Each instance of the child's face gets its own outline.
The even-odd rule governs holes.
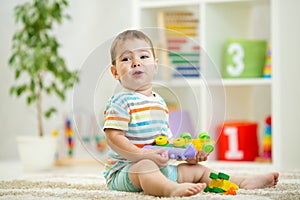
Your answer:
[[[115,79],[119,80],[123,87],[127,89],[133,90],[138,92],[140,91],[144,91],[152,87],[152,82],[157,71],[157,60],[155,59],[150,46],[146,41],[139,39],[129,39],[119,45],[116,51],[117,56],[115,65],[111,66],[111,71],[115,78]]]

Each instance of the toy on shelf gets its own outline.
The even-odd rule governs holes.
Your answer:
[[[204,192],[208,192],[224,194],[229,195],[236,195],[236,191],[240,188],[237,185],[232,182],[229,181],[229,175],[219,172],[221,173],[215,174],[217,173],[210,173],[210,176],[208,176],[212,179],[208,185],[204,190]]]
[[[181,160],[192,159],[196,156],[198,152],[207,156],[214,150],[214,145],[215,141],[211,140],[209,134],[205,132],[200,133],[197,139],[192,139],[191,135],[186,132],[182,134],[181,133],[180,138],[174,138],[173,143],[169,143],[169,142],[166,136],[160,136],[155,139],[155,144],[153,145],[146,145],[142,148],[145,149],[158,149],[162,148],[166,150],[167,151],[167,155],[163,155],[163,156],[167,156],[171,159]]]
[[[271,55],[271,45],[269,45],[268,48],[266,58],[264,69],[263,74],[263,78],[271,78],[271,74],[272,70],[271,63],[272,56]]]
[[[262,147],[263,145],[262,152],[261,156],[256,159],[256,161],[261,162],[271,162],[272,160],[272,128],[271,117],[269,114],[265,119],[265,132],[263,138]]]
[[[259,154],[259,147],[257,130],[258,128],[258,123],[253,121],[239,120],[235,121],[227,121],[221,124],[219,128],[220,128],[220,134],[218,142],[218,159],[226,161],[254,161]]]
[[[265,132],[263,142],[263,150],[262,157],[264,158],[271,159],[272,157],[272,137],[271,120],[271,116],[267,116],[265,120]]]

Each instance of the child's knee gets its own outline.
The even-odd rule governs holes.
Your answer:
[[[151,160],[147,159],[143,159],[145,160],[141,160],[134,164],[130,167],[130,173],[138,173],[153,172],[157,170],[159,170],[159,168],[155,162]]]

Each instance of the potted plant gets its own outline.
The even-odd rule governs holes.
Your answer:
[[[78,70],[70,71],[66,66],[64,59],[59,53],[59,49],[60,45],[52,31],[56,25],[60,25],[64,19],[70,18],[64,11],[68,4],[67,0],[33,0],[16,6],[14,11],[16,24],[18,28],[15,32],[12,39],[12,53],[9,59],[9,66],[14,72],[15,82],[10,89],[10,94],[18,97],[25,96],[28,105],[35,105],[37,112],[37,128],[39,137],[32,139],[35,142],[39,142],[39,144],[28,144],[29,138],[23,138],[18,140],[21,145],[19,149],[21,160],[24,161],[24,155],[29,149],[22,149],[24,146],[29,147],[34,147],[33,152],[29,152],[31,160],[27,161],[25,161],[25,168],[46,168],[54,163],[54,153],[52,161],[52,153],[48,153],[40,148],[46,146],[50,146],[51,141],[43,141],[49,139],[53,141],[53,137],[46,137],[43,124],[43,117],[48,118],[57,111],[55,107],[51,106],[44,110],[43,107],[43,95],[54,95],[64,102],[66,91],[74,86],[75,83],[79,81],[78,74]],[[41,152],[40,158],[32,154],[34,152]],[[48,163],[44,164],[39,159],[45,158]],[[49,148],[55,149],[55,145]],[[35,163],[40,166],[34,166]],[[37,161],[32,160],[37,158]]]

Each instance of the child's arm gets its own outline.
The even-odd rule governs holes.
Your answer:
[[[169,159],[159,155],[165,152],[166,151],[162,149],[154,150],[149,150],[145,151],[132,144],[124,135],[124,131],[120,130],[107,128],[108,129],[105,129],[106,138],[107,142],[111,149],[117,153],[122,157],[126,159],[134,162],[138,162],[139,160],[148,159],[154,161],[157,165],[161,167],[165,167],[167,164],[168,160]]]

